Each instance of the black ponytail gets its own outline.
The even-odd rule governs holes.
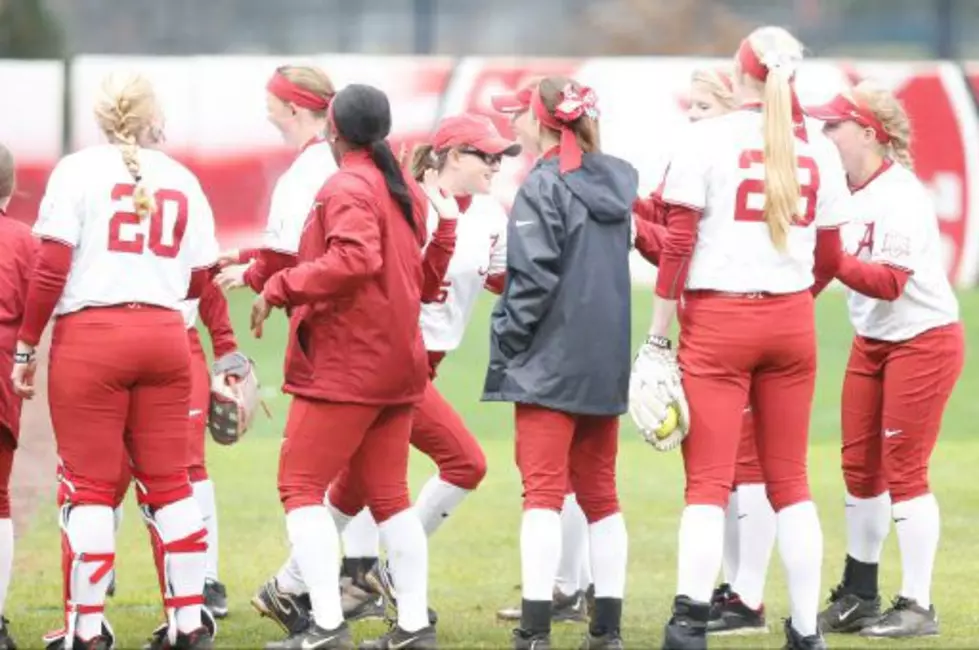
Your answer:
[[[386,140],[382,140],[371,143],[369,150],[371,158],[374,163],[382,173],[388,190],[400,209],[413,231],[417,232],[418,224],[415,223],[413,209],[412,197],[407,185],[400,165],[397,159]]]

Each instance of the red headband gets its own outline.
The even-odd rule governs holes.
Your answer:
[[[744,39],[739,46],[736,57],[739,65],[743,73],[759,81],[765,82],[768,77],[770,67],[761,61],[748,39]],[[789,78],[792,105],[791,112],[796,137],[804,141],[808,141],[804,118],[804,112],[795,89],[795,72],[793,71]]]
[[[541,124],[560,133],[559,157],[559,169],[562,174],[581,168],[583,153],[571,125],[575,121],[585,115],[593,119],[598,119],[597,96],[592,89],[585,87],[575,90],[569,83],[561,93],[553,114],[548,111],[540,95],[539,85],[534,89],[531,99],[531,106],[536,117]]]
[[[323,111],[329,107],[332,96],[324,97],[305,88],[291,81],[287,77],[277,70],[269,80],[266,87],[267,91],[282,101],[313,111]]]

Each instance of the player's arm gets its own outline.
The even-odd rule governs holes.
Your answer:
[[[448,268],[455,250],[457,238],[456,234],[457,218],[446,218],[439,214],[437,226],[423,254],[423,279],[421,297],[422,303],[430,303],[438,299]]]
[[[814,283],[810,290],[814,296],[818,295],[836,276],[844,256],[840,228],[853,218],[853,199],[846,180],[846,175],[838,149],[826,137],[818,137],[813,142],[820,183],[817,190],[814,226],[816,230],[816,241],[814,251],[814,263],[812,271]]]
[[[326,300],[351,293],[381,270],[383,262],[381,251],[380,218],[369,196],[338,191],[333,193],[316,218],[333,225],[326,234],[326,253],[318,258],[278,272],[267,281],[262,294],[269,305],[275,307],[295,306]]]
[[[238,346],[230,320],[228,304],[224,294],[213,281],[206,283],[201,293],[198,310],[202,321],[209,333],[215,358],[220,358],[237,350]]]
[[[635,234],[634,246],[643,258],[655,266],[659,265],[663,247],[667,234],[666,226],[645,219],[636,214],[634,218]]]
[[[484,283],[484,287],[489,291],[500,296],[504,290],[506,278],[507,254],[507,236],[508,218],[501,213],[501,226],[498,232],[493,236],[492,240],[489,265]]]
[[[867,261],[848,255],[843,256],[837,276],[850,289],[869,297],[887,301],[894,301],[901,297],[910,278],[919,264],[921,246],[928,238],[922,225],[935,220],[933,209],[923,191],[910,193],[908,197],[896,197],[885,209],[885,216],[875,223],[875,240],[872,246],[871,260]]]
[[[252,262],[244,272],[243,277],[243,282],[256,293],[261,293],[268,279],[280,271],[294,266],[297,262],[298,255],[270,249],[257,249],[252,257]]]
[[[507,276],[506,290],[501,301],[502,314],[494,319],[492,327],[505,354],[512,356],[528,348],[540,321],[549,310],[560,279],[561,261],[565,239],[564,219],[555,201],[553,181],[538,177],[537,182],[523,185],[514,202],[508,227]]]

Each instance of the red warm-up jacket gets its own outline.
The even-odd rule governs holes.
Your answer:
[[[0,429],[12,435],[14,444],[18,439],[21,404],[21,399],[15,395],[10,378],[13,366],[13,357],[18,333],[24,314],[24,308],[27,290],[37,250],[37,243],[28,226],[10,218],[0,217]]]
[[[300,242],[297,265],[274,274],[266,283],[262,294],[271,306],[290,308],[290,325],[284,372],[284,392],[312,399],[363,404],[392,405],[415,403],[421,399],[428,379],[428,364],[419,327],[423,271],[421,247],[425,237],[426,198],[411,178],[406,181],[413,194],[414,231],[388,191],[382,175],[365,150],[345,154],[338,172],[330,177],[317,196],[317,204],[306,222]]]

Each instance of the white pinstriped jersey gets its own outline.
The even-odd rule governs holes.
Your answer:
[[[187,293],[192,269],[209,267],[216,263],[218,252],[212,211],[197,179],[187,168],[161,151],[140,148],[137,156],[143,181],[154,193],[158,209],[153,215],[141,219],[133,210],[133,178],[123,161],[120,149],[109,144],[85,148],[61,159],[50,176],[33,231],[40,237],[57,240],[74,247],[69,277],[55,311],[58,316],[85,308],[139,302],[180,310]]]
[[[792,293],[808,289],[814,282],[812,272],[817,227],[837,227],[850,219],[850,197],[838,151],[814,124],[807,129],[807,142],[796,137],[795,144],[801,193],[799,209],[805,223],[791,227],[785,252],[775,248],[763,217],[764,202],[763,121],[761,111],[745,109],[691,124],[690,139],[675,153],[667,172],[663,195],[665,201],[702,211],[697,241],[690,264],[686,288],[739,292],[764,291],[774,293]]]
[[[956,322],[959,318],[959,306],[943,266],[939,225],[933,202],[927,190],[913,172],[898,164],[893,164],[853,194],[856,218],[842,230],[846,251],[862,260],[889,265],[912,273],[902,295],[893,301],[883,301],[847,289],[850,319],[857,333],[862,336],[885,341],[904,341],[933,328]]]
[[[451,351],[459,346],[474,308],[488,276],[506,272],[506,245],[507,215],[498,201],[488,195],[475,195],[467,211],[459,217],[456,230],[456,246],[437,302],[422,304],[420,324],[426,349],[430,351]],[[430,205],[427,222],[428,232],[433,234],[438,222],[436,211]]]

